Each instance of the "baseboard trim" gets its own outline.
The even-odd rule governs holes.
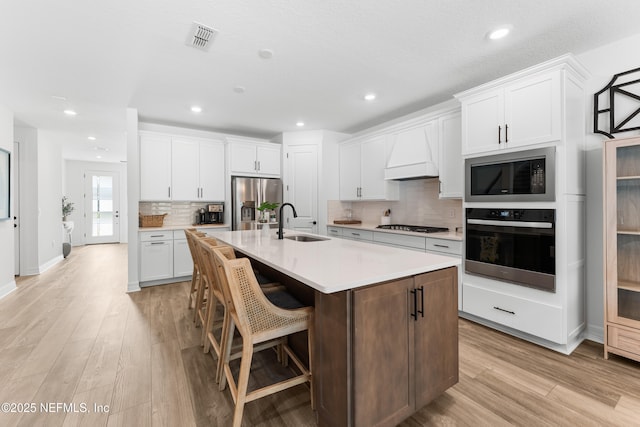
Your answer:
[[[12,279],[12,280],[4,285],[0,286],[0,299],[1,299],[8,295],[17,289],[15,279]]]
[[[39,274],[41,274],[45,272],[52,267],[63,260],[64,259],[62,255],[59,255],[45,263],[39,266]]]
[[[573,336],[569,337],[567,344],[560,344],[508,327],[500,324],[465,312],[459,311],[458,313],[460,317],[516,337],[533,343],[549,349],[569,356],[579,345],[585,338],[582,330],[576,332]]]
[[[598,343],[604,344],[604,328],[601,326],[592,325],[588,325],[585,332],[585,338]]]
[[[127,289],[127,293],[130,293],[142,291],[138,281],[134,282],[128,283]]]

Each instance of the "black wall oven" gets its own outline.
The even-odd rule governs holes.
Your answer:
[[[555,201],[555,147],[538,149],[466,159],[465,163],[465,202],[504,202]]]
[[[555,293],[555,209],[506,209],[466,208],[466,241],[465,272],[547,291]]]

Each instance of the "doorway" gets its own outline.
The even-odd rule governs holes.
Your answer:
[[[20,165],[19,158],[19,144],[16,140],[13,145],[14,149],[12,155],[12,164],[10,169],[12,174],[11,178],[13,185],[12,192],[13,196],[12,205],[14,225],[14,276],[20,276],[20,226],[19,222],[20,216],[20,203],[19,199],[20,191],[20,179],[19,169]]]
[[[93,171],[86,171],[85,176],[85,244],[116,243],[120,242],[119,203],[119,172]]]

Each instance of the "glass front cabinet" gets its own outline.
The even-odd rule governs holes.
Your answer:
[[[640,138],[630,138],[605,141],[604,158],[604,220],[605,242],[604,255],[605,285],[605,359],[611,352],[640,362]]]

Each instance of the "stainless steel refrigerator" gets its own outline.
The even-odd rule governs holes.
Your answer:
[[[256,229],[259,216],[259,211],[256,209],[264,202],[266,202],[282,204],[282,183],[280,179],[274,178],[257,178],[241,177],[233,176],[231,182],[232,230],[243,230]],[[276,221],[279,221],[279,208],[275,210],[276,216]],[[277,222],[271,224],[271,227],[277,227]]]

